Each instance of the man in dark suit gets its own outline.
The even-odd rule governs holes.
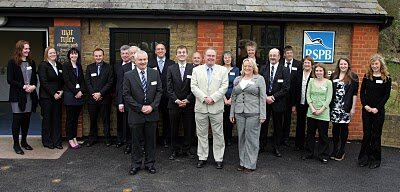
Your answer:
[[[148,59],[147,53],[143,51],[139,51],[135,53],[136,68],[125,73],[123,83],[123,95],[125,102],[125,106],[128,110],[128,123],[132,131],[132,163],[129,172],[130,175],[135,175],[141,168],[143,156],[143,153],[140,146],[140,140],[144,139],[145,145],[145,156],[144,164],[149,173],[155,174],[156,170],[154,166],[155,161],[156,133],[157,123],[159,119],[158,108],[162,93],[161,79],[156,70],[147,67]],[[140,138],[142,135],[144,138]]]
[[[127,143],[131,143],[124,137],[124,133],[126,129],[127,125],[127,120],[124,105],[122,94],[123,92],[122,88],[124,87],[122,86],[123,80],[123,76],[126,71],[124,71],[124,66],[128,66],[128,68],[132,65],[130,59],[130,51],[129,53],[130,46],[126,45],[122,45],[120,49],[121,63],[117,63],[112,66],[114,66],[115,88],[115,103],[117,111],[117,136],[116,147],[119,148],[126,142],[126,147],[124,151],[125,154],[129,154],[131,151],[131,146]]]
[[[290,79],[292,80],[295,75],[300,72],[302,72],[302,66],[301,62],[293,58],[293,50],[292,46],[289,45],[284,48],[284,59],[282,59],[280,64],[285,66],[289,72],[290,74]],[[291,105],[287,105],[284,113],[283,120],[283,130],[282,141],[282,145],[289,146],[289,140],[291,124],[291,113],[292,115]],[[292,94],[288,94],[287,101],[288,99],[287,103],[291,103],[292,98]],[[292,86],[289,91],[290,93],[292,88]]]
[[[247,58],[251,58],[255,60],[257,64],[257,67],[260,69],[262,65],[265,65],[265,61],[262,59],[256,56],[257,44],[256,42],[252,41],[248,41],[245,46],[246,50],[247,56],[244,57],[239,59],[236,65],[239,69],[241,72],[242,68],[242,64],[244,59]]]
[[[192,71],[194,67],[192,64],[186,64],[187,54],[187,47],[182,45],[177,47],[176,56],[178,60],[178,63],[170,66],[167,72],[167,92],[169,99],[168,105],[170,118],[171,132],[171,140],[172,152],[168,159],[175,160],[181,150],[183,156],[187,156],[194,159],[194,155],[190,152],[191,144],[192,129],[194,117],[194,107],[195,99],[190,87]],[[178,138],[179,128],[182,120],[183,125],[184,135],[184,140],[181,148],[178,143]]]
[[[289,92],[290,86],[290,75],[288,69],[283,66],[284,65],[279,65],[280,54],[278,49],[274,48],[269,51],[269,63],[261,68],[260,73],[264,78],[266,82],[267,90],[267,95],[266,99],[267,105],[267,119],[262,125],[260,136],[260,151],[263,151],[266,144],[266,140],[268,133],[269,120],[272,113],[273,123],[273,152],[277,158],[282,156],[280,152],[279,147],[281,143],[282,133],[282,127],[283,113],[289,103],[287,103],[287,96]]]
[[[171,137],[170,130],[170,124],[168,110],[168,99],[169,101],[167,94],[167,71],[168,67],[175,64],[175,62],[166,58],[166,48],[164,44],[160,43],[156,45],[156,49],[155,52],[157,56],[155,59],[149,60],[148,65],[149,68],[157,69],[159,73],[162,81],[162,85],[163,93],[160,104],[159,108],[162,115],[162,128],[163,126],[162,135],[162,142],[165,148],[167,148]]]
[[[90,128],[89,139],[85,146],[89,147],[97,142],[97,134],[98,130],[97,123],[97,119],[100,113],[103,121],[103,130],[105,141],[106,146],[111,146],[110,136],[110,122],[111,100],[111,90],[113,83],[113,70],[111,66],[107,63],[103,61],[104,51],[100,48],[96,48],[93,52],[95,62],[89,65],[86,70],[86,74],[85,79],[87,87],[89,94],[88,104],[88,108],[90,119]]]

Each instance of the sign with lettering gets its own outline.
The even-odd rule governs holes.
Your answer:
[[[334,62],[334,56],[335,36],[335,32],[333,31],[304,31],[303,52],[303,59],[306,55],[311,56],[313,58],[315,62],[332,63]]]
[[[80,27],[72,26],[55,26],[55,48],[58,54],[58,60],[60,63],[64,63],[68,61],[67,56],[67,54],[70,48],[74,47],[80,50],[80,43],[81,45],[80,38],[81,34],[80,33]]]

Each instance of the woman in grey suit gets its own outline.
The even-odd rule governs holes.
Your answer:
[[[237,123],[238,135],[238,140],[240,163],[237,171],[251,172],[255,170],[258,156],[259,146],[259,139],[261,124],[266,120],[266,85],[263,77],[258,74],[258,70],[256,62],[250,58],[243,60],[241,75],[234,80],[234,85],[231,97],[232,103],[230,114],[230,119],[232,123]]]

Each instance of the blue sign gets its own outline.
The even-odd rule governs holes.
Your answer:
[[[312,57],[313,58],[315,62],[332,63],[333,63],[334,57],[335,34],[335,32],[333,31],[304,31],[303,53],[303,58],[308,55]]]

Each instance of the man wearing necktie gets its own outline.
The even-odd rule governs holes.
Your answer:
[[[168,106],[168,101],[169,99],[167,95],[167,73],[168,67],[175,64],[175,62],[171,60],[166,58],[166,48],[164,44],[162,43],[158,43],[155,48],[155,50],[156,58],[149,61],[148,64],[149,67],[158,70],[160,76],[162,81],[162,84],[163,94],[161,98],[160,106],[159,106],[162,117],[162,128],[163,126],[162,135],[162,144],[167,148],[171,138],[170,130],[170,126]],[[160,129],[157,131],[161,131]]]
[[[130,137],[130,131],[127,127],[127,114],[125,111],[123,98],[122,93],[123,93],[122,86],[123,78],[125,71],[123,66],[132,66],[130,59],[130,51],[129,53],[130,46],[126,45],[122,45],[120,49],[120,55],[122,62],[114,64],[115,88],[115,102],[117,113],[117,136],[116,147],[119,148],[125,143],[127,144],[124,151],[125,154],[129,154],[131,152]]]
[[[210,48],[205,51],[205,60],[206,64],[198,66],[193,69],[191,84],[191,90],[196,99],[195,104],[195,113],[196,131],[198,139],[198,144],[197,153],[199,160],[197,164],[197,168],[202,168],[207,162],[209,150],[208,135],[209,123],[211,127],[213,135],[213,152],[217,170],[223,168],[223,159],[225,147],[225,144],[223,132],[223,122],[224,102],[223,98],[227,90],[229,82],[228,79],[228,71],[226,67],[215,64],[216,58],[216,52],[214,48]]]
[[[132,139],[131,166],[129,172],[130,175],[134,175],[141,169],[143,160],[143,151],[140,142],[144,140],[144,146],[145,154],[144,161],[145,169],[151,174],[156,174],[155,161],[156,133],[157,123],[159,119],[158,108],[162,93],[161,79],[156,70],[147,67],[148,61],[148,56],[146,52],[142,51],[138,51],[135,55],[136,66],[134,70],[129,71],[125,73],[123,83],[123,95],[125,103],[125,108],[128,112],[128,124],[131,129],[132,133],[131,135]]]
[[[89,65],[86,70],[85,80],[90,96],[88,102],[88,108],[90,119],[90,130],[88,143],[87,141],[85,146],[89,147],[97,142],[97,131],[98,133],[97,120],[98,117],[100,114],[103,121],[103,130],[105,141],[106,146],[111,146],[110,123],[111,99],[111,93],[114,80],[113,81],[114,75],[112,67],[107,63],[103,61],[104,52],[101,48],[97,48],[93,51],[93,55],[95,62]]]
[[[302,71],[302,66],[301,62],[293,58],[293,50],[292,46],[289,45],[284,48],[284,59],[281,60],[281,64],[285,64],[284,65],[288,70],[290,74],[291,81],[296,74],[297,73],[301,73]],[[282,145],[289,146],[289,140],[291,124],[291,118],[292,110],[290,105],[287,105],[283,117],[283,126]],[[292,94],[288,94],[287,101],[288,99],[287,103],[291,103],[290,102],[292,98]],[[289,93],[292,93],[292,88],[290,88]]]
[[[278,49],[274,48],[269,51],[269,64],[261,67],[260,73],[264,78],[266,82],[267,88],[267,95],[266,99],[267,107],[267,117],[266,121],[262,124],[261,128],[260,139],[260,152],[264,151],[265,146],[268,133],[269,120],[272,114],[273,122],[273,152],[276,157],[282,157],[279,147],[281,143],[282,131],[283,112],[288,104],[287,97],[289,92],[290,84],[290,75],[288,69],[281,65],[279,63],[280,54]]]
[[[178,63],[169,67],[167,73],[167,91],[169,99],[168,105],[170,118],[171,132],[171,154],[169,157],[170,160],[175,160],[179,156],[185,156],[191,158],[196,157],[190,152],[191,146],[192,132],[194,117],[194,107],[195,99],[190,87],[191,80],[192,76],[193,65],[186,62],[187,56],[188,55],[186,46],[181,45],[177,47],[176,56]],[[178,139],[179,128],[182,121],[183,135],[184,140],[182,144],[179,144]]]

